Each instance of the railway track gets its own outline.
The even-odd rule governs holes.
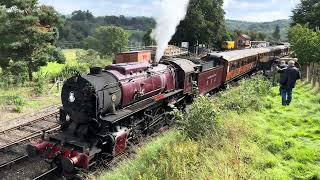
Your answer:
[[[27,122],[16,127],[14,127],[1,131],[0,132],[0,179],[24,179],[30,177],[29,179],[43,179],[49,174],[53,172],[52,168],[48,167],[43,169],[50,169],[44,173],[42,168],[41,171],[36,171],[33,167],[38,167],[37,162],[30,162],[25,150],[27,144],[36,139],[48,133],[52,133],[59,130],[60,126],[58,120],[59,113],[56,111],[48,114],[42,117],[31,120]],[[21,178],[19,174],[31,174],[33,175],[21,176]],[[32,171],[41,173],[40,175],[31,173]]]
[[[3,131],[0,132],[0,150],[2,150],[23,142],[40,136],[46,133],[47,133],[58,130],[60,126],[57,121],[59,113],[55,112],[45,116],[28,122],[22,125]]]

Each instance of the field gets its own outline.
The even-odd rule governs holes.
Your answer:
[[[85,71],[89,70],[89,65],[77,61],[77,53],[85,54],[85,51],[80,49],[64,49],[63,52],[66,58],[66,64],[60,64],[53,62],[48,63],[48,65],[44,67],[41,67],[39,71],[34,73],[35,78],[41,76],[45,77],[44,82],[40,85],[34,82],[30,82],[24,85],[20,86],[10,87],[4,88],[0,88],[0,121],[8,119],[15,118],[22,115],[22,114],[29,113],[36,110],[42,109],[42,108],[61,103],[60,100],[60,95],[61,83],[59,88],[55,85],[54,80],[57,77],[67,68],[71,68],[78,69],[79,67]],[[109,64],[112,62],[110,58],[99,60],[99,63],[104,63]],[[38,93],[34,93],[40,90],[44,92]]]
[[[278,87],[269,88],[260,88],[269,84],[262,81],[251,80],[236,88],[232,88],[214,98],[200,97],[192,106],[189,113],[181,120],[193,125],[187,126],[180,122],[177,128],[137,150],[137,154],[135,158],[124,162],[112,171],[107,171],[96,179],[320,179],[320,95],[314,93],[310,85],[300,83],[294,92],[294,101],[290,107],[281,106]],[[234,98],[236,94],[240,94],[240,98]],[[252,87],[244,89],[244,85]],[[219,104],[220,100],[224,104]],[[214,124],[214,128],[209,127]]]

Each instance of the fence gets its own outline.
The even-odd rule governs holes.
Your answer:
[[[309,65],[307,65],[302,68],[302,69],[304,80],[310,83],[311,83],[315,90],[320,91],[320,64],[318,63],[312,63]]]

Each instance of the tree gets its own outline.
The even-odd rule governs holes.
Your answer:
[[[149,46],[153,44],[157,44],[155,42],[151,37],[152,29],[149,29],[146,33],[143,38],[143,43],[144,41],[145,46]]]
[[[296,8],[293,10],[293,14],[292,19],[293,21],[291,25],[293,26],[297,24],[308,25],[310,28],[315,29],[316,27],[320,27],[320,5],[319,0],[301,0],[300,4],[298,4]]]
[[[25,61],[28,65],[28,72],[29,80],[33,80],[32,72],[36,71],[39,67],[39,65],[45,65],[47,61],[39,63],[39,61],[43,61],[44,59],[39,60],[37,54],[43,48],[52,48],[58,38],[59,34],[57,28],[62,23],[58,14],[52,7],[46,6],[37,6],[37,0],[1,0],[0,3],[1,10],[0,17],[1,24],[0,31],[0,49],[1,55],[0,64],[3,69],[6,69],[10,60],[17,61]],[[49,59],[53,60],[55,59],[48,58]]]
[[[308,67],[308,81],[311,73],[312,74],[318,73],[312,67],[312,73],[310,71],[310,65],[311,63],[314,68],[314,64],[319,64],[320,62],[320,50],[319,46],[320,42],[320,32],[317,28],[317,30],[313,30],[306,27],[306,26],[297,25],[290,28],[288,36],[290,41],[291,47],[297,56],[300,64],[309,66]]]
[[[198,43],[203,44],[210,46],[214,45],[218,48],[220,46],[222,39],[226,31],[225,31],[223,3],[223,0],[191,0],[188,9],[186,18],[180,24],[177,29],[177,31],[172,40],[172,43],[179,44],[184,41],[188,41],[191,48]]]
[[[273,34],[272,35],[273,39],[276,41],[280,41],[281,36],[280,35],[280,29],[279,25],[277,25]]]
[[[90,10],[84,11],[79,10],[77,11],[72,12],[72,15],[71,20],[78,21],[92,21],[94,18],[93,14],[89,11]]]
[[[116,53],[121,52],[124,48],[128,46],[128,41],[129,43],[128,37],[128,33],[123,29],[119,27],[111,26],[101,26],[96,29],[96,30],[93,35],[94,36],[89,36],[85,41],[86,48],[88,49],[92,49],[97,51],[102,55],[112,55]]]

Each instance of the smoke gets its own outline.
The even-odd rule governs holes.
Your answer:
[[[160,0],[160,3],[158,7],[159,11],[155,18],[155,19],[157,23],[156,27],[151,34],[152,38],[156,40],[158,48],[157,49],[156,56],[156,60],[158,63],[164,54],[165,50],[167,47],[169,42],[176,31],[176,29],[180,22],[181,21],[185,18],[190,0]]]

